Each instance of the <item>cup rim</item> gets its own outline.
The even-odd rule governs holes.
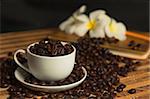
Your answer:
[[[35,54],[30,51],[30,47],[34,45],[34,44],[38,44],[40,42],[36,42],[31,44],[27,47],[27,53],[28,53],[33,56],[40,58],[52,58],[52,59],[56,58],[60,58],[67,57],[75,53],[76,52],[76,48],[71,44],[72,48],[73,46],[73,51],[69,54],[64,55],[60,56],[44,56]],[[67,44],[69,43],[65,42],[61,41],[63,42],[62,43]]]

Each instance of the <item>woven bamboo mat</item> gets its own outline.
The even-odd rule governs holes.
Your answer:
[[[0,57],[4,57],[7,56],[8,52],[14,52],[18,49],[23,48],[23,49],[27,47],[29,44],[40,40],[47,37],[55,39],[58,39],[66,41],[74,41],[78,39],[79,38],[75,35],[64,35],[64,33],[56,29],[40,29],[36,30],[19,32],[14,32],[2,34],[0,34]],[[122,83],[124,83],[128,86],[124,89],[124,91],[118,94],[116,98],[119,99],[149,99],[150,97],[150,67],[149,60],[147,59],[141,61],[143,63],[137,66],[137,71],[131,72],[129,73],[127,77],[122,77],[120,78]],[[124,47],[121,45],[126,44],[131,40],[134,39],[132,40],[138,41],[144,44],[146,44],[150,43],[143,40],[139,40],[138,38],[127,37],[129,38],[123,43],[124,44],[120,43],[121,47]],[[4,91],[6,89],[0,89],[1,90],[3,90],[3,91],[0,91],[0,99],[6,99],[7,93],[7,91]],[[128,94],[127,91],[128,90],[132,88],[134,88],[138,91],[134,94]],[[145,51],[144,49],[143,52]]]

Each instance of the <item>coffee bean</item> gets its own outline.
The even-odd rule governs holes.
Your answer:
[[[129,95],[130,94],[132,94],[136,93],[136,90],[135,89],[132,89],[128,90]]]
[[[138,44],[135,46],[139,48],[141,45],[142,44]]]
[[[123,90],[123,88],[117,87],[116,91],[118,92],[122,92]]]
[[[12,52],[8,52],[8,56],[13,56],[13,53]]]
[[[133,40],[131,40],[128,45],[129,46],[134,46],[135,45],[135,41]]]
[[[48,99],[48,98],[43,96],[39,99]]]
[[[31,93],[26,93],[25,97],[30,98],[32,98],[34,95]]]
[[[125,76],[123,77],[127,76],[128,70],[129,69],[125,67],[121,67],[118,72],[118,74],[121,76]]]
[[[121,84],[117,87],[119,87],[123,89],[127,86],[125,84]]]
[[[73,50],[72,46],[68,45],[70,44],[65,44],[64,49],[65,47],[65,53],[69,53],[73,52]]]
[[[10,76],[8,75],[6,75],[6,79],[9,80],[10,78]]]
[[[27,93],[21,93],[24,98],[26,94]]]
[[[0,87],[3,88],[5,88],[9,86],[7,83],[3,83]]]
[[[38,97],[36,95],[31,98],[35,99],[38,99]]]

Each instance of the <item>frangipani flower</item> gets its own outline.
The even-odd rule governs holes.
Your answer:
[[[77,11],[74,13],[72,17],[68,18],[68,20],[67,20],[61,24],[60,25],[60,29],[66,31],[64,32],[69,32],[70,34],[74,33],[79,36],[84,36],[89,30],[90,34],[90,37],[102,37],[106,36],[104,34],[104,26],[108,24],[109,24],[110,20],[110,18],[106,15],[104,10],[97,10],[95,11],[91,13],[90,13],[89,17],[91,18],[88,18],[88,16],[84,14],[80,13],[76,14]],[[82,12],[79,10],[78,10],[78,11]]]
[[[79,21],[80,22],[76,23],[76,28],[74,32],[76,34],[79,36],[82,36],[89,31],[90,37],[94,37],[96,38],[101,37],[105,37],[105,36],[104,32],[105,33],[104,29],[105,25],[109,24],[110,20],[110,18],[106,15],[104,10],[97,10],[91,13],[90,14],[88,19],[88,16],[84,15],[81,15],[77,17],[77,21],[78,19]]]
[[[111,24],[108,24],[105,28],[106,35],[109,37],[114,37],[120,40],[125,40],[126,38],[125,32],[126,34],[126,28],[124,24],[120,22],[117,23],[113,18],[110,23]]]
[[[118,23],[113,19],[112,19],[108,16],[104,10],[98,10],[94,11],[89,14],[89,18],[87,15],[83,14],[85,12],[86,8],[86,6],[83,6],[78,9],[78,10],[74,12],[72,16],[70,17],[65,21],[60,24],[59,28],[64,31],[70,34],[74,33],[79,36],[84,36],[88,31],[91,38],[92,37],[96,38],[100,37],[103,38],[107,35],[109,37],[114,37],[120,40],[125,40],[126,38],[125,34],[126,30],[126,28],[124,24],[120,22]]]
[[[106,15],[104,10],[99,10],[95,11],[91,13],[90,12],[89,18],[90,16],[90,20],[88,24],[89,25],[87,25],[90,31],[89,32],[90,37],[95,37],[96,38],[101,37],[101,38],[105,37],[105,34],[104,27],[109,24],[111,19],[110,18],[110,17]]]

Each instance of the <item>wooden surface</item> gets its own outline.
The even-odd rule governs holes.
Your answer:
[[[66,41],[74,41],[78,39],[79,38],[75,35],[63,35],[65,34],[61,32],[56,29],[39,29],[37,30],[28,31],[18,32],[13,32],[4,34],[0,34],[0,57],[8,56],[7,55],[7,53],[11,51],[12,52],[16,51],[18,49],[22,48],[26,48],[29,44],[40,40],[43,38],[47,37],[55,39],[60,39]],[[129,73],[127,77],[121,77],[121,82],[127,84],[127,86],[124,90],[124,91],[118,94],[116,98],[119,99],[149,99],[150,97],[150,69],[149,60],[147,59],[143,60],[142,59],[142,64],[137,66],[137,71],[131,72]],[[149,42],[142,40],[141,40],[134,38],[128,37],[128,40],[119,44],[122,46],[122,44],[126,44],[132,39],[142,42],[144,44],[148,44]],[[4,90],[6,89],[0,89],[0,99],[6,99],[7,93],[8,92]],[[137,93],[133,94],[128,94],[127,91],[128,89],[132,89],[130,88],[135,88],[137,91]],[[143,49],[143,52],[147,50],[145,49]]]

